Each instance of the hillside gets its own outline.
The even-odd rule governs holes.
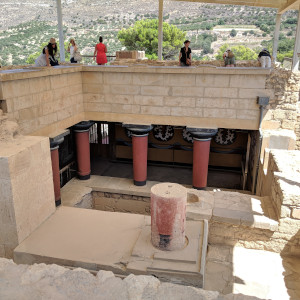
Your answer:
[[[272,9],[257,8],[253,7],[214,5],[194,3],[166,1],[164,9],[164,20],[177,26],[185,32],[187,36],[192,42],[192,46],[195,60],[214,56],[221,45],[225,43],[232,45],[244,45],[256,51],[271,40],[274,28],[276,11]],[[97,42],[99,35],[103,36],[108,48],[109,53],[113,54],[123,48],[117,38],[117,33],[121,28],[131,26],[137,20],[148,18],[157,18],[158,8],[158,1],[132,0],[128,1],[80,0],[65,0],[63,4],[63,20],[66,39],[70,37],[75,37],[83,54],[92,54],[94,46]],[[24,0],[18,4],[8,0],[1,2],[0,29],[0,64],[4,65],[13,64],[24,64],[30,54],[40,51],[40,45],[51,37],[57,37],[56,16],[56,8],[54,0]],[[293,38],[295,34],[296,18],[296,12],[291,11],[284,15],[281,31],[281,39],[289,45],[288,39]],[[231,34],[234,28],[236,35]]]

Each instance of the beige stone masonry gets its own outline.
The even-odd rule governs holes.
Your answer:
[[[4,251],[1,256],[11,258],[13,249],[26,238],[44,221],[55,211],[55,207],[51,161],[49,143],[49,139],[44,137],[21,137],[8,141],[0,141],[0,246]]]
[[[19,72],[19,70],[12,71],[8,73],[4,71],[0,73],[0,77],[2,93],[2,98],[5,102],[5,107],[8,114],[9,118],[17,121],[20,127],[20,131],[24,134],[32,134],[45,128],[55,126],[63,129],[61,125],[69,119],[75,119],[78,114],[83,113],[83,103],[82,88],[81,67],[61,67],[59,68],[34,68],[26,70],[26,72]]]
[[[85,115],[80,121],[93,117],[93,120],[123,122],[134,120],[141,123],[145,118],[150,123],[156,124],[179,125],[257,130],[259,122],[259,107],[256,102],[257,95],[270,97],[270,104],[267,108],[262,125],[263,129],[272,129],[283,128],[294,130],[298,134],[296,104],[298,100],[299,80],[298,75],[279,69],[270,70],[252,67],[234,68],[220,68],[219,62],[210,66],[198,64],[190,68],[183,68],[166,64],[149,65],[145,64],[135,65],[130,64],[126,65],[127,61],[123,59],[123,66],[61,66],[57,68],[36,68],[4,71],[0,72],[1,99],[10,119],[14,119],[19,123],[22,133],[28,134],[43,132],[51,132],[53,126],[62,130],[68,120],[79,119],[75,116]]]
[[[300,255],[300,219],[299,215],[300,201],[300,151],[272,150],[267,154],[268,162],[267,169],[263,171],[263,165],[260,166],[260,171],[258,181],[258,194],[262,196],[270,196],[271,202],[275,210],[277,220],[279,220],[279,227],[277,235],[283,240],[287,240],[289,242],[283,250],[285,254],[294,255]]]
[[[276,221],[276,214],[268,197],[260,197],[234,192],[216,190],[204,191],[199,191],[188,188],[187,220],[197,221],[205,219],[209,221],[209,239],[210,243],[234,246],[235,245],[253,249],[263,249],[276,252],[282,252],[289,254],[290,249],[297,250],[298,239],[293,238],[298,227],[294,220]],[[123,178],[117,178],[98,176],[92,176],[90,180],[84,182],[74,179],[62,188],[62,204],[66,206],[90,207],[90,197],[87,195],[92,195],[94,209],[113,211],[136,213],[150,215],[150,188],[158,182],[147,182],[147,186],[141,187],[137,187],[133,185],[132,180]],[[288,226],[292,226],[293,230],[288,231]]]

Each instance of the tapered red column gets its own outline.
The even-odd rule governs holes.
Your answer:
[[[58,207],[61,203],[60,183],[60,176],[59,157],[59,145],[64,141],[63,137],[55,141],[50,139],[50,143],[51,157],[52,164],[53,180],[54,187],[55,203]]]
[[[207,186],[208,166],[209,162],[210,144],[210,139],[208,140],[202,140],[194,138],[193,149],[193,187],[197,189],[203,189]]]
[[[147,177],[147,166],[148,144],[148,136],[153,127],[152,125],[148,125],[126,124],[121,125],[128,129],[132,136],[132,144],[133,166],[133,178],[135,186],[142,186],[146,185]]]
[[[55,202],[56,206],[59,206],[61,203],[60,186],[59,159],[59,154],[58,152],[59,146],[54,147],[56,148],[51,148],[51,156],[52,164],[53,180],[54,186]]]
[[[209,161],[210,146],[211,138],[217,133],[217,129],[211,129],[191,128],[187,128],[193,137],[193,188],[200,190],[205,189],[207,186],[208,169]]]
[[[148,132],[147,134],[141,135],[133,135],[132,138],[133,163],[133,172],[134,184],[138,186],[142,186],[146,185],[147,177],[147,165],[148,143]]]
[[[78,170],[77,171],[78,178],[81,180],[86,180],[90,178],[91,171],[90,154],[89,132],[90,127],[94,124],[91,122],[81,122],[74,126],[74,128],[76,145],[77,159]]]

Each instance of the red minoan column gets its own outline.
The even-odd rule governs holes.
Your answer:
[[[56,206],[59,206],[61,203],[60,184],[60,177],[59,158],[59,144],[61,144],[64,140],[64,138],[59,139],[61,140],[55,141],[51,141],[50,144],[51,156],[52,166],[53,178],[54,188],[55,202]]]
[[[141,135],[133,134],[132,136],[132,140],[133,162],[133,172],[134,184],[137,186],[142,186],[146,185],[147,177],[147,165],[148,143],[148,133]]]
[[[207,184],[208,169],[209,161],[210,148],[211,138],[217,133],[217,129],[207,129],[189,128],[188,130],[193,137],[193,187],[196,189],[201,190],[206,188]]]
[[[202,140],[194,138],[193,141],[194,141],[193,146],[193,187],[196,189],[204,189],[207,185],[208,166],[209,162],[210,144],[211,139],[206,140]]]
[[[178,184],[168,183],[162,183],[156,185],[151,188],[151,241],[154,246],[163,250],[177,250],[182,249],[185,245],[185,236],[186,214],[187,193],[186,188]]]
[[[152,125],[148,125],[126,124],[121,125],[126,128],[130,131],[132,135],[133,169],[133,174],[134,184],[137,186],[142,186],[146,185],[147,177],[147,166],[148,144],[148,136],[153,127]]]
[[[78,178],[81,180],[86,180],[90,178],[91,171],[90,154],[89,132],[90,127],[94,124],[93,123],[84,121],[77,124],[74,127],[76,146],[77,157],[78,171],[77,169]]]

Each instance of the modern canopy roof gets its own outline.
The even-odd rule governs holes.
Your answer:
[[[209,3],[214,4],[235,5],[239,5],[252,6],[261,7],[276,8],[278,9],[278,13],[281,14],[288,10],[293,10],[291,9],[299,10],[300,0],[171,0],[174,1],[183,1],[190,2]]]

